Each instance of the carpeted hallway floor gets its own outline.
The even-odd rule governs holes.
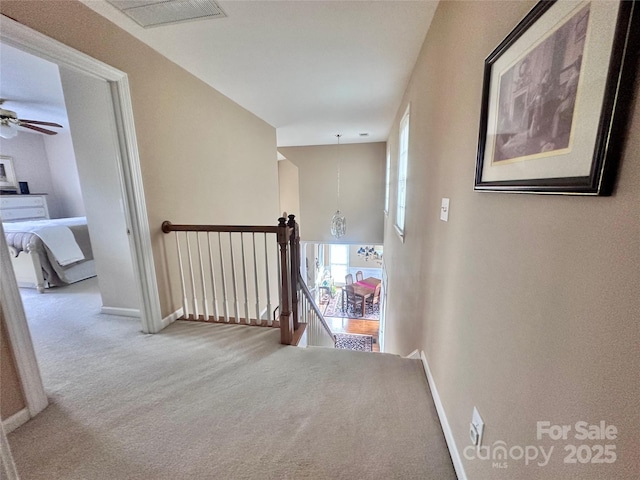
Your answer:
[[[177,322],[155,336],[141,334],[138,320],[99,314],[100,300],[93,280],[67,287],[73,297],[51,290],[42,296],[28,290],[23,297],[42,374],[51,405],[37,417],[8,436],[21,479],[151,479],[455,479],[455,475],[420,362],[390,355],[314,348],[305,349],[278,345],[278,331],[264,328]]]

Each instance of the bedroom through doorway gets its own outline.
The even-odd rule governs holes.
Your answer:
[[[19,112],[20,117],[44,119],[62,126],[54,129],[56,135],[49,135],[18,127],[11,138],[0,138],[0,152],[6,162],[10,162],[15,180],[22,190],[3,189],[1,215],[17,281],[23,293],[38,288],[40,295],[25,295],[25,302],[42,304],[50,312],[63,295],[68,295],[71,303],[76,290],[68,286],[94,278],[91,285],[101,299],[97,312],[135,317],[140,317],[140,301],[134,273],[123,205],[121,175],[117,167],[118,155],[115,120],[109,87],[106,82],[53,63],[0,42],[0,67],[2,74],[0,97],[6,100],[2,106]]]

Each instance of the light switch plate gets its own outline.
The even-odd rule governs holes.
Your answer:
[[[478,409],[474,406],[473,410],[472,419],[470,426],[471,430],[472,442],[474,442],[474,429],[475,431],[475,441],[474,445],[480,446],[482,442],[483,433],[484,429],[484,422],[479,413]]]
[[[450,198],[442,198],[441,208],[440,215],[440,219],[444,221],[448,221],[449,207]]]

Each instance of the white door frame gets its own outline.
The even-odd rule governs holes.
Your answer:
[[[140,165],[128,79],[127,74],[72,48],[46,36],[5,16],[1,16],[0,41],[7,44],[57,64],[106,81],[110,84],[114,107],[118,139],[121,153],[118,164],[121,176],[124,203],[125,217],[130,233],[130,243],[134,272],[137,281],[141,301],[140,314],[143,333],[156,333],[166,326],[162,319],[152,247]],[[7,318],[8,329],[14,318]],[[6,249],[3,238],[0,247]],[[4,277],[6,268],[3,264],[2,273]]]

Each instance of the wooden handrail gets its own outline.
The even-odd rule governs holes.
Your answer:
[[[331,337],[335,340],[335,336],[326,322],[322,313],[314,300],[312,295],[303,279],[302,275],[298,272],[297,282],[304,295],[306,296],[311,306],[324,328]]]
[[[219,232],[242,233],[279,233],[280,226],[242,226],[220,225],[175,225],[168,221],[164,221],[162,224],[162,230],[164,233],[177,232]]]

